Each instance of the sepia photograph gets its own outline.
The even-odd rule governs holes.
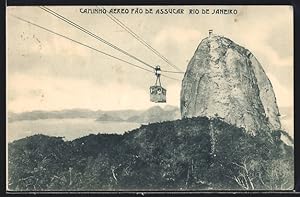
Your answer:
[[[7,6],[6,11],[6,92],[7,119],[6,134],[6,190],[14,192],[67,191],[254,191],[260,190],[273,191],[293,191],[294,185],[294,15],[292,6],[216,5],[138,6],[110,6],[96,5],[92,6]]]

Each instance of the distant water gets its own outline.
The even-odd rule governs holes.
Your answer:
[[[8,123],[7,140],[9,142],[29,136],[36,134],[43,134],[51,136],[58,136],[65,137],[65,140],[71,140],[91,134],[106,133],[113,133],[122,134],[127,131],[140,127],[141,124],[137,123],[127,122],[98,121],[94,119],[80,118],[75,119],[55,119],[33,120],[29,120],[10,122]],[[281,120],[283,129],[289,133],[292,138],[294,138],[293,120],[289,118]]]
[[[52,136],[58,136],[65,137],[65,140],[71,140],[91,134],[106,133],[113,133],[122,134],[127,131],[140,127],[140,124],[136,123],[128,122],[122,122],[100,121],[95,121],[95,119],[77,118],[75,119],[53,119],[35,120],[31,120],[17,121],[8,123],[7,140],[9,142],[29,136],[36,134],[42,134]]]

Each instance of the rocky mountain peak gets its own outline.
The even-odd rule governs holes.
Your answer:
[[[222,118],[229,123],[243,128],[254,135],[261,130],[276,130],[281,128],[279,117],[280,116],[274,92],[270,81],[264,71],[261,65],[251,52],[245,48],[235,43],[231,40],[222,36],[210,34],[210,36],[202,40],[189,63],[182,83],[181,96],[181,114],[182,118],[189,117],[203,116],[210,117],[218,117]]]

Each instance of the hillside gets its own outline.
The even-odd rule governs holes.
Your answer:
[[[280,131],[267,131],[261,132],[255,137],[249,134],[244,130],[228,124],[219,119],[210,119],[203,117],[197,117],[146,125],[122,135],[112,135],[105,134],[91,135],[71,141],[65,141],[59,137],[52,137],[41,135],[37,135],[18,140],[8,145],[8,182],[10,190],[80,190],[151,189],[266,189],[291,189],[293,185],[293,148],[286,145],[280,140]]]

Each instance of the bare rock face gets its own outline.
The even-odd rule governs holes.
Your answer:
[[[181,96],[181,114],[182,118],[189,117],[203,116],[210,117],[218,117],[222,118],[227,122],[241,128],[245,128],[246,131],[254,135],[261,130],[267,129],[276,130],[281,128],[279,117],[280,116],[274,92],[271,84],[261,65],[250,51],[236,44],[227,38],[215,35],[212,35],[202,40],[189,63],[182,83]]]

